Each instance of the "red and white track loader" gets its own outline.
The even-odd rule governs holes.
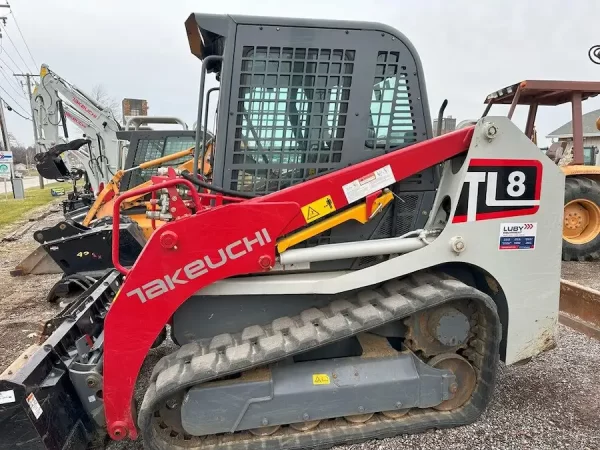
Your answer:
[[[114,267],[48,325],[48,339],[0,379],[0,449],[81,449],[103,432],[115,440],[141,440],[146,449],[293,449],[318,448],[475,422],[491,400],[500,359],[509,365],[536,355],[552,345],[558,313],[564,175],[515,125],[503,117],[484,117],[474,125],[433,139],[423,72],[417,53],[406,37],[393,28],[375,23],[192,14],[185,23],[191,50],[202,62],[198,124],[202,123],[206,73],[215,73],[220,84],[211,184],[191,173],[161,170],[151,186],[123,193],[115,203],[113,224],[118,232],[120,203],[130,196],[153,193],[156,208],[170,213],[171,219],[153,233],[132,268],[120,267],[118,233],[112,238]],[[199,159],[205,145],[198,136],[195,149]],[[150,348],[164,334],[170,338],[157,349]]]

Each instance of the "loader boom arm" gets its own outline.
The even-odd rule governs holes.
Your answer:
[[[154,340],[178,308],[194,293],[212,283],[230,277],[269,270],[275,263],[277,239],[307,224],[305,209],[315,202],[331,200],[331,212],[358,201],[403,179],[442,162],[468,150],[473,132],[471,127],[389,153],[259,198],[201,210],[194,215],[165,224],[153,234],[127,276],[106,318],[105,327],[104,386],[105,413],[108,432],[113,439],[120,440],[127,436],[136,440],[138,433],[133,418],[132,404],[133,392],[140,368]],[[119,204],[115,203],[115,217],[119,212]],[[160,182],[155,188],[162,189]]]

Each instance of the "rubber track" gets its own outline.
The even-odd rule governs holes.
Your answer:
[[[453,427],[474,422],[485,409],[493,394],[501,335],[501,327],[494,302],[484,293],[444,274],[420,272],[402,279],[388,281],[379,288],[360,291],[345,300],[336,300],[324,308],[304,310],[299,316],[278,318],[268,326],[251,326],[236,334],[224,334],[182,346],[179,350],[162,358],[155,367],[140,409],[138,421],[146,450],[184,449],[189,450],[223,449],[234,450],[327,448],[337,445],[424,431],[431,428]],[[478,310],[474,336],[466,355],[478,373],[478,382],[471,400],[459,409],[451,412],[442,412],[431,409],[413,409],[401,419],[390,419],[378,414],[363,424],[350,424],[342,419],[325,420],[312,431],[299,432],[285,426],[271,436],[254,436],[247,432],[187,438],[180,434],[174,437],[156,427],[153,415],[166,401],[192,386],[269,363],[346,338],[453,300],[467,300],[475,303]]]

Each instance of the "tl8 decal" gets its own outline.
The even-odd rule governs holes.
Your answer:
[[[539,208],[541,194],[542,164],[537,160],[491,159],[474,159],[470,161],[452,223],[470,222],[500,218],[522,216],[535,214]]]

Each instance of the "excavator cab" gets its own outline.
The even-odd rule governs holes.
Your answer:
[[[319,27],[312,27],[307,21],[290,19],[285,26],[271,24],[263,18],[229,15],[191,14],[185,23],[191,52],[202,60],[202,94],[207,73],[215,74],[219,84],[200,100],[198,123],[206,122],[207,103],[215,100],[212,91],[218,90],[218,108],[214,147],[215,151],[212,184],[232,191],[254,196],[263,196],[331,172],[425,140],[432,137],[432,128],[423,72],[417,53],[407,39],[390,28],[383,31],[372,29],[372,24],[358,30],[357,25],[338,21],[322,22]],[[423,226],[428,217],[420,212],[431,210],[439,178],[436,168],[429,168],[404,180],[393,188],[394,198],[379,217],[365,225],[350,222],[326,231],[302,243],[298,247],[397,236]],[[316,265],[315,270],[363,267],[373,262],[373,258],[361,258]],[[310,26],[311,39],[305,43],[296,36]]]

